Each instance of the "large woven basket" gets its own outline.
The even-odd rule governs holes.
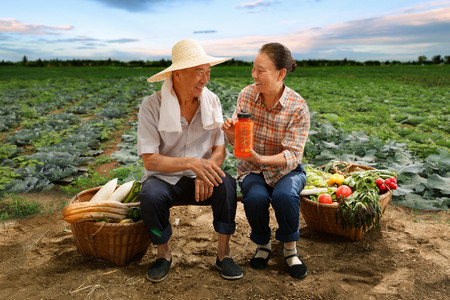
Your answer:
[[[332,234],[349,238],[354,241],[360,240],[370,228],[363,230],[362,228],[358,229],[352,228],[343,229],[339,216],[337,216],[337,205],[319,203],[302,196],[300,199],[301,203],[300,207],[301,213],[308,227],[314,230],[326,232]],[[333,168],[332,172],[344,173],[347,175],[353,172],[363,170],[373,170],[373,168],[366,166],[349,163],[345,163],[341,162],[341,168]],[[392,191],[388,190],[389,191],[381,195],[379,200],[383,215],[386,208],[392,199]],[[342,169],[343,164],[345,167]]]
[[[118,266],[125,265],[137,255],[146,251],[150,244],[150,239],[146,230],[143,222],[131,223],[103,223],[86,221],[88,222],[72,223],[71,228],[75,241],[77,250],[80,254],[106,260],[112,262]],[[71,199],[70,203],[84,202],[89,201],[100,188],[100,186],[89,190],[82,191]],[[129,206],[138,206],[137,202],[132,204],[126,204]]]

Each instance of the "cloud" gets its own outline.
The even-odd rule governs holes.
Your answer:
[[[117,43],[121,44],[133,42],[137,42],[141,40],[134,38],[120,38],[122,39],[109,40],[105,42],[110,43]]]
[[[437,0],[433,1],[427,1],[420,3],[416,4],[413,6],[404,7],[400,9],[393,11],[389,13],[396,14],[411,13],[425,10],[430,9],[441,8],[450,5],[450,1],[448,0]]]
[[[10,36],[2,35],[0,33],[0,41],[11,41],[14,39]]]
[[[268,42],[281,42],[300,58],[306,56],[317,58],[321,56],[325,58],[340,58],[344,57],[358,59],[381,59],[386,56],[392,59],[408,59],[415,58],[419,55],[431,55],[436,54],[447,55],[450,48],[450,7],[440,8],[422,11],[411,9],[409,13],[362,19],[320,27],[308,28],[300,28],[291,34],[274,36],[248,36],[236,39],[228,39],[211,41],[207,46],[212,55],[227,56],[254,57],[261,46]]]
[[[93,50],[98,49],[94,46],[79,46],[81,47],[77,47],[74,49],[85,50]]]
[[[88,37],[80,36],[82,37],[77,37],[65,39],[47,40],[41,40],[51,43],[58,42],[65,43],[84,42],[84,43],[89,42],[97,42],[101,40],[93,38]]]
[[[69,31],[75,28],[71,25],[56,27],[52,26],[48,26],[40,24],[29,24],[23,23],[14,19],[8,19],[0,18],[0,32],[16,33],[31,34],[39,35],[44,34],[58,34],[62,31]]]
[[[99,2],[103,4],[108,7],[122,9],[131,12],[136,12],[144,10],[147,10],[149,6],[153,4],[157,4],[161,2],[165,2],[162,0],[128,0],[130,1],[124,0],[92,0],[98,2]]]
[[[23,57],[23,56],[25,52],[27,56],[31,54],[32,55],[38,54],[41,50],[27,47],[19,47],[16,45],[4,45],[0,46],[0,52],[4,52],[9,54],[9,56],[16,56],[14,57],[19,58]]]
[[[400,59],[410,59],[424,54],[428,55],[441,53],[445,55],[450,47],[450,11],[450,7],[420,12],[414,12],[382,17],[355,20],[318,29],[305,29],[284,38],[292,51],[299,54],[303,53],[313,55],[329,55],[335,57],[347,52],[347,57],[361,57],[365,55],[367,59],[381,59],[385,57]],[[327,49],[333,51],[327,53]]]
[[[109,8],[121,9],[132,13],[137,12],[151,11],[165,10],[166,7],[171,7],[174,5],[185,5],[189,1],[195,3],[202,1],[206,2],[210,0],[90,0],[93,1],[98,2]]]
[[[322,43],[336,43],[349,42],[363,44],[396,44],[408,42],[424,42],[422,41],[450,42],[450,38],[448,34],[450,31],[450,7],[421,12],[415,12],[391,16],[356,20],[340,24],[329,26],[317,31],[316,39]]]
[[[202,31],[194,31],[193,34],[206,34],[215,33],[218,31],[214,30],[204,30]]]
[[[270,6],[273,4],[271,1],[258,0],[254,2],[247,2],[236,5],[235,8],[241,8],[248,9],[252,10],[257,9],[261,7],[265,7]]]

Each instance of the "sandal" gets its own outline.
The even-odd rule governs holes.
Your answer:
[[[269,258],[272,252],[271,251],[271,250],[264,248],[257,248],[256,252],[252,259],[250,261],[250,267],[256,270],[260,270],[264,269],[267,265]],[[265,259],[262,257],[256,257],[259,251],[264,251],[268,253],[267,257]]]

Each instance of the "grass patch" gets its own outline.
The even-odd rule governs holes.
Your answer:
[[[41,212],[42,206],[38,203],[34,201],[23,198],[15,194],[8,194],[3,196],[0,200],[0,221],[7,220],[5,219],[21,218],[35,214]]]
[[[97,173],[90,169],[85,176],[75,178],[73,182],[67,185],[60,187],[64,192],[71,196],[75,195],[85,190],[97,187],[102,186],[112,179],[117,177],[119,185],[128,181],[135,180],[139,180],[144,174],[143,167],[137,164],[131,164],[122,167],[118,167],[105,173]],[[105,161],[109,161],[106,158]]]

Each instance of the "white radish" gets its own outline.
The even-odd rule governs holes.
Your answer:
[[[317,188],[307,189],[303,189],[300,194],[302,196],[307,196],[316,194],[322,192],[328,192],[329,189],[334,191],[338,189],[335,187],[328,187],[326,188]]]
[[[107,201],[113,201],[122,202],[131,190],[133,186],[134,180],[125,183],[119,186],[108,199]]]
[[[116,177],[115,179],[111,180],[108,182],[97,191],[95,195],[91,198],[90,202],[94,202],[107,201],[110,196],[112,195],[116,188],[118,180]]]

